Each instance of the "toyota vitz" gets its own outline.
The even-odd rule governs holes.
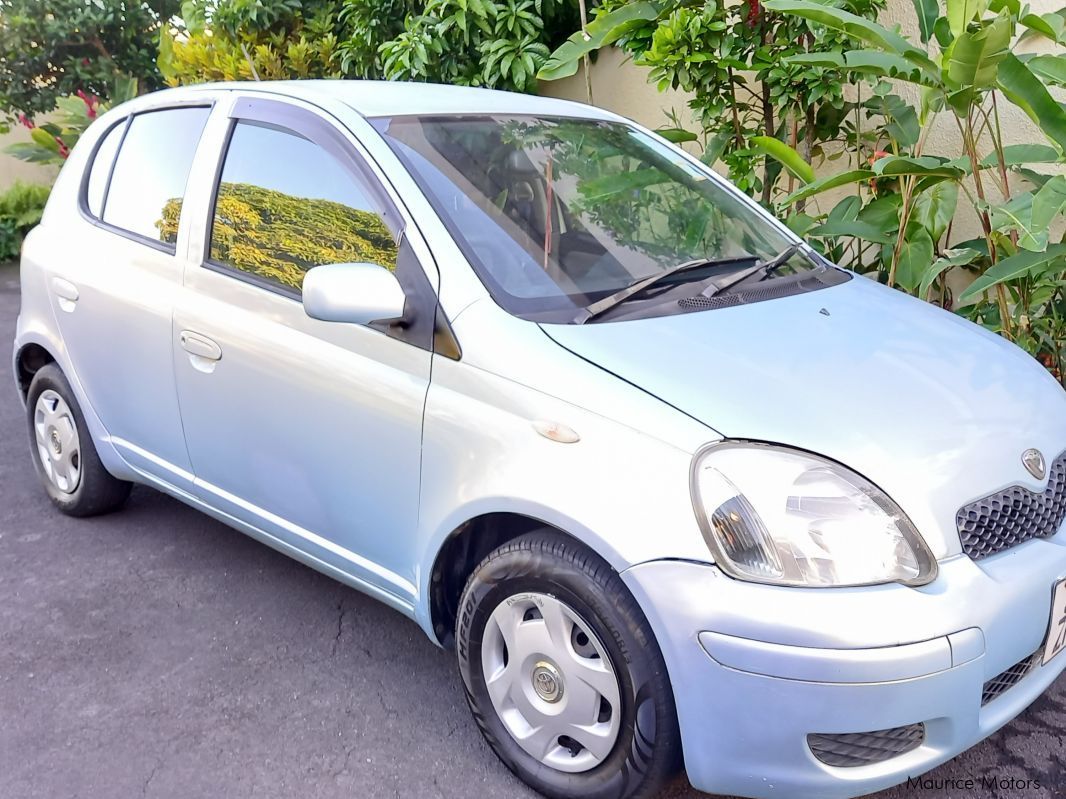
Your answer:
[[[893,785],[947,760],[1001,727],[1047,689],[1066,665],[1066,393],[1024,352],[952,314],[835,267],[696,159],[629,121],[585,105],[475,89],[339,81],[208,85],[147,95],[103,114],[74,148],[22,256],[22,307],[13,354],[37,472],[58,509],[79,517],[117,509],[135,482],[153,486],[413,617],[437,644],[453,647],[474,719],[500,760],[548,797],[651,797],[682,762],[697,789],[751,797],[851,797]]]

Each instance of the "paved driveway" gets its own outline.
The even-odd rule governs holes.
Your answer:
[[[316,573],[152,490],[137,488],[123,512],[91,520],[71,520],[53,511],[36,483],[28,456],[24,417],[11,382],[9,355],[18,303],[16,270],[0,266],[0,798],[157,797],[237,799],[241,797],[478,797],[533,797],[496,760],[471,722],[450,653],[437,650],[413,623],[363,595]],[[937,780],[994,778],[1039,781],[1042,788],[896,789],[880,797],[1066,797],[1066,680],[1062,680],[1006,730],[928,776]],[[667,794],[672,799],[699,797],[681,777]]]

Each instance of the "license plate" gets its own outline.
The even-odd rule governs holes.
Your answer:
[[[1051,619],[1047,639],[1044,650],[1042,663],[1046,664],[1059,654],[1066,649],[1066,578],[1057,583],[1053,592]]]

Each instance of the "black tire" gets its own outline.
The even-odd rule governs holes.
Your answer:
[[[27,397],[27,416],[32,460],[36,471],[52,503],[65,514],[76,517],[85,517],[102,514],[115,510],[125,503],[133,484],[113,477],[102,465],[77,400],[60,368],[54,363],[49,363],[36,372],[31,382]],[[80,477],[74,490],[68,493],[56,486],[47,475],[39,457],[34,425],[35,411],[39,397],[48,389],[58,394],[69,408],[78,434],[79,446]]]
[[[473,572],[462,595],[456,626],[456,645],[460,670],[472,714],[491,748],[513,773],[536,790],[553,799],[633,799],[656,796],[681,765],[680,738],[672,689],[660,649],[645,616],[617,573],[605,561],[575,541],[552,530],[542,530],[514,539],[490,553]],[[490,616],[501,602],[523,592],[546,593],[574,609],[603,645],[621,685],[621,726],[610,754],[592,769],[576,773],[565,772],[540,762],[518,744],[496,712],[486,686],[482,661],[482,639]]]

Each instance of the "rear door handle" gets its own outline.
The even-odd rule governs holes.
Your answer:
[[[68,280],[58,277],[53,277],[51,281],[52,289],[57,298],[57,302],[61,309],[69,313],[73,311],[80,295],[76,286]]]
[[[190,355],[210,361],[219,361],[222,357],[222,349],[216,342],[200,334],[187,330],[181,332],[179,338],[181,345]]]

